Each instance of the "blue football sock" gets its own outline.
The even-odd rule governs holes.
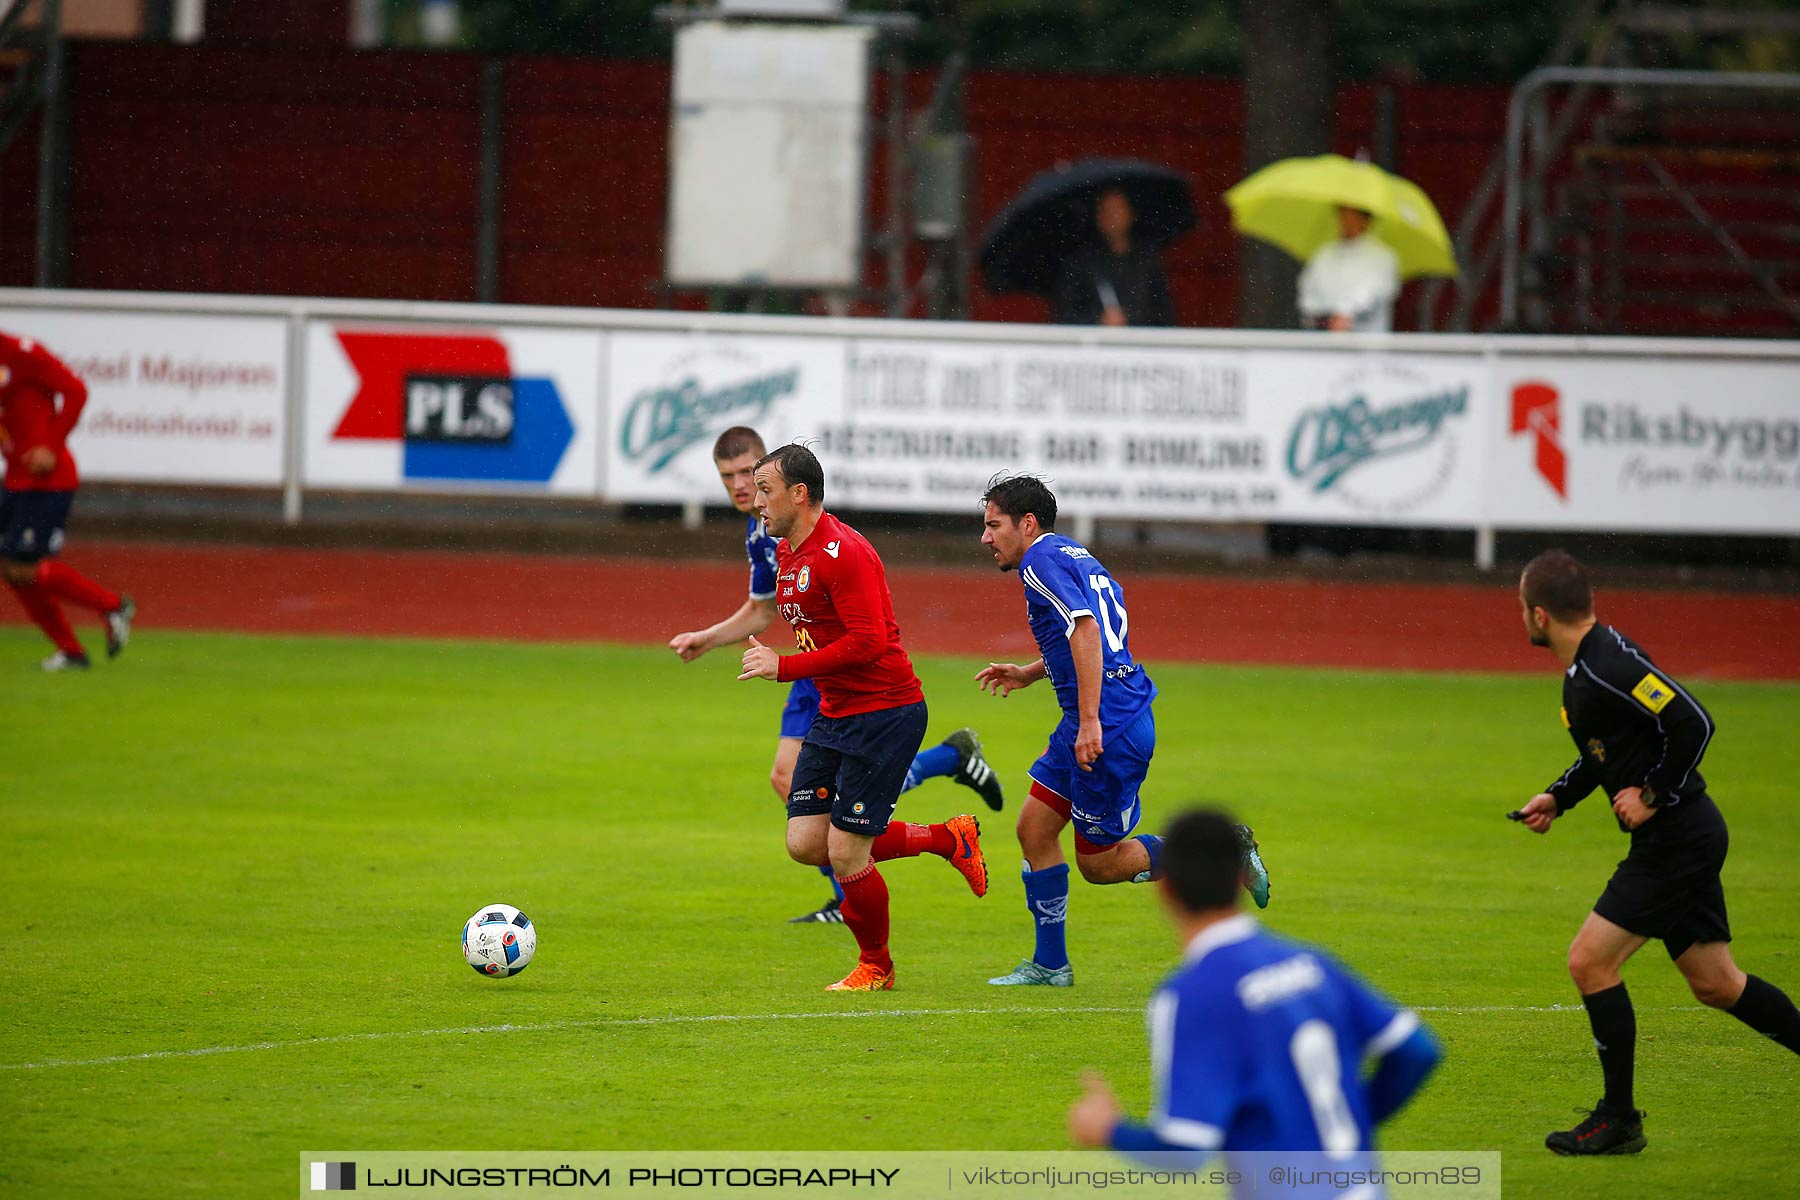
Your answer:
[[[1054,971],[1068,965],[1065,932],[1065,921],[1069,892],[1069,866],[1064,863],[1038,871],[1030,871],[1028,863],[1022,872],[1027,904],[1036,925],[1036,946],[1033,959],[1041,967]]]
[[[838,883],[833,868],[828,864],[818,866],[819,872],[831,883],[835,897],[840,903],[843,899],[844,895],[841,885]]]
[[[1149,862],[1149,869],[1134,877],[1133,882],[1147,882],[1160,879],[1162,875],[1161,863],[1163,838],[1155,835],[1139,835],[1134,839],[1144,846],[1148,854]]]
[[[915,788],[928,779],[953,773],[960,765],[961,755],[957,748],[947,743],[942,743],[930,749],[922,751],[914,758],[906,776],[902,792]]]

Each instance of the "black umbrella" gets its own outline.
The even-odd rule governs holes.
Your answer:
[[[1094,209],[1098,194],[1113,187],[1125,191],[1134,212],[1133,239],[1140,244],[1158,246],[1194,228],[1198,222],[1187,176],[1169,168],[1144,161],[1093,158],[1038,173],[988,226],[978,251],[987,291],[1047,294],[1054,290],[1062,262],[1073,252],[1096,239]]]

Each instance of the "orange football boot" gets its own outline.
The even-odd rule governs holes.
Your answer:
[[[956,847],[948,861],[963,875],[976,897],[984,897],[989,887],[985,857],[980,845],[980,829],[978,820],[973,815],[963,814],[946,821],[946,827],[956,841]]]
[[[872,991],[889,990],[894,986],[895,973],[891,965],[885,969],[865,961],[859,961],[857,967],[843,979],[826,987],[827,991]]]

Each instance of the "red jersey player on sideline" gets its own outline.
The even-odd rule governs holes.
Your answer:
[[[0,450],[7,462],[0,496],[0,572],[33,621],[57,648],[42,664],[47,672],[87,668],[90,661],[62,610],[59,600],[94,610],[103,617],[109,658],[117,655],[127,643],[135,607],[129,598],[107,590],[57,560],[79,478],[65,442],[86,403],[87,388],[67,366],[36,342],[0,333]]]
[[[928,720],[922,689],[902,644],[882,563],[866,539],[823,509],[824,477],[816,456],[803,446],[787,444],[757,462],[755,508],[778,542],[777,612],[793,627],[799,652],[785,657],[751,637],[739,679],[816,680],[821,696],[819,713],[802,743],[788,794],[787,849],[794,860],[813,865],[830,864],[843,891],[842,917],[859,944],[859,963],[850,974],[826,990],[875,991],[893,987],[894,968],[888,946],[889,892],[875,864],[888,859],[935,853],[957,868],[978,898],[986,893],[987,880],[976,818],[964,813],[939,826],[891,821],[910,764],[921,744]]]

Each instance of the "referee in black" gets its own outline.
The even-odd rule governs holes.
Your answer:
[[[1575,1128],[1548,1134],[1545,1146],[1561,1155],[1635,1154],[1647,1144],[1632,1096],[1636,1028],[1634,1012],[1619,971],[1647,940],[1659,938],[1698,1000],[1733,1016],[1800,1054],[1800,1012],[1784,991],[1736,966],[1729,951],[1730,934],[1720,876],[1727,849],[1727,829],[1698,769],[1715,725],[1702,705],[1621,633],[1597,621],[1585,568],[1564,550],[1547,550],[1526,565],[1519,584],[1524,623],[1532,644],[1552,649],[1564,667],[1562,717],[1579,755],[1558,780],[1513,815],[1539,835],[1597,787],[1604,789],[1631,847],[1571,944],[1568,965],[1589,1017],[1604,1077],[1605,1096]]]

